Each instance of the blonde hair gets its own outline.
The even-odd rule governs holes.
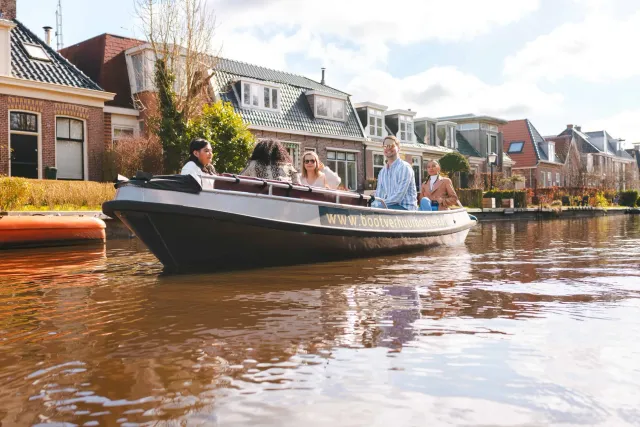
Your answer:
[[[304,161],[306,156],[308,155],[312,156],[315,160],[315,172],[317,176],[320,176],[321,172],[319,170],[320,159],[316,152],[311,151],[307,151],[303,154],[302,159],[302,175],[306,180],[307,176],[307,171],[305,167],[304,166]]]
[[[427,162],[427,168],[429,164],[430,163],[434,163],[440,170],[441,168],[441,166],[437,160],[433,159],[428,161]]]
[[[399,150],[400,148],[400,142],[397,137],[396,137],[392,135],[387,135],[383,140],[383,144],[384,146],[384,142],[388,139],[391,139],[395,144],[398,148]]]

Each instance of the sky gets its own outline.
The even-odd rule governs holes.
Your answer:
[[[510,120],[528,118],[543,135],[559,134],[570,124],[580,125],[587,131],[606,129],[614,138],[623,138],[627,145],[640,141],[640,57],[637,46],[640,36],[640,1],[632,0],[322,0],[207,0],[215,12],[217,29],[212,38],[213,49],[221,49],[221,56],[305,76],[320,81],[322,67],[326,67],[326,84],[351,94],[354,102],[370,101],[396,109],[412,109],[418,116],[438,117],[466,113],[485,114]],[[64,47],[106,32],[125,36],[142,37],[132,0],[62,0]],[[18,19],[39,35],[46,24],[55,27],[56,0],[18,0]]]

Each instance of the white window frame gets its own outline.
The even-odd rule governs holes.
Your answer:
[[[112,144],[114,144],[119,140],[124,138],[120,137],[116,137],[116,130],[121,130],[131,131],[131,138],[135,138],[136,136],[136,131],[135,127],[131,126],[112,124]]]
[[[83,177],[82,181],[89,181],[88,156],[88,144],[87,121],[84,119],[67,115],[54,115],[54,133],[55,155],[55,167],[58,168],[57,133],[57,122],[58,118],[70,119],[80,121],[83,123],[83,148],[82,152],[83,158]]]
[[[11,177],[11,134],[37,135],[38,160],[38,179],[43,179],[42,156],[42,124],[41,113],[32,111],[16,109],[8,109],[7,120],[8,140],[7,142],[8,176]],[[23,113],[35,115],[37,116],[37,126],[38,132],[14,131],[11,130],[11,112],[19,113]]]
[[[314,97],[314,117],[319,118],[330,120],[344,122],[346,121],[347,111],[347,103],[345,99],[334,97],[319,95],[315,94]],[[339,102],[342,104],[343,118],[337,118],[333,117],[333,112],[334,102]],[[321,99],[328,102],[327,115],[323,115],[318,113],[318,106]]]
[[[498,126],[496,125],[485,123],[481,123],[480,125],[480,129],[483,130],[490,132],[498,133],[499,131]]]
[[[477,121],[472,123],[465,123],[459,124],[456,126],[458,130],[463,131],[472,130],[476,130],[480,129],[480,125]]]
[[[559,172],[556,172],[555,176],[556,180],[556,185],[559,186],[561,185],[561,177]]]
[[[358,187],[358,155],[359,151],[355,150],[333,149],[327,148],[327,157],[326,162],[327,164],[335,162],[335,169],[332,167],[332,171],[338,174],[337,162],[345,162],[345,172],[347,171],[347,164],[350,162],[354,164],[355,168],[355,182],[353,186],[355,188],[350,189],[348,185],[348,173],[345,173],[345,177],[342,180],[341,185],[348,191],[357,191]],[[338,153],[345,153],[345,160],[338,160]],[[329,159],[329,153],[332,152],[336,154],[335,159]],[[353,154],[355,160],[348,160],[348,155]]]
[[[376,180],[377,178],[376,169],[378,169],[378,174],[383,169],[385,165],[384,154],[381,152],[373,152],[372,158],[373,170],[373,176]],[[378,156],[382,158],[382,165],[376,165],[376,157]]]
[[[30,59],[46,62],[51,62],[51,59],[49,55],[46,51],[41,45],[33,43],[25,42],[21,42],[24,47],[26,52]],[[38,49],[44,56],[45,57],[34,56],[29,49],[29,48],[36,49]]]
[[[550,162],[555,162],[555,144],[551,143],[549,143],[548,146],[548,157]]]
[[[288,153],[291,158],[292,163],[297,170],[301,170],[301,160],[300,143],[293,141],[281,141],[281,143]],[[292,151],[291,153],[290,148]]]
[[[547,174],[547,181],[549,185],[549,186],[553,186],[552,175],[552,173],[550,172],[546,172]]]
[[[398,115],[398,137],[401,142],[413,142],[414,129],[413,124],[413,118],[410,116],[402,115]],[[406,125],[403,131],[402,129],[402,124]],[[405,134],[405,138],[402,137],[403,133]],[[406,137],[410,137],[407,139]]]
[[[243,79],[240,82],[240,92],[239,96],[240,100],[240,104],[242,108],[259,110],[273,112],[281,112],[281,88],[279,85],[266,82]],[[269,89],[269,100],[270,106],[266,108],[264,100],[264,90]],[[250,95],[249,103],[245,103],[245,95],[246,85],[249,85]],[[258,105],[254,104],[252,99],[254,90],[257,92],[258,100]],[[277,108],[270,107],[273,105],[273,91],[276,90],[276,98]]]
[[[153,69],[155,62],[155,58],[152,58],[153,52],[150,50],[141,50],[126,54],[126,60],[131,90],[132,95],[146,91],[155,91],[155,86],[153,80]],[[138,87],[138,82],[136,78],[136,71],[133,64],[133,57],[139,55],[141,56],[142,62],[142,75],[141,77],[142,87]]]
[[[378,110],[369,108],[367,108],[368,115],[367,118],[368,122],[367,123],[367,129],[369,136],[377,138],[384,138],[385,136],[384,115],[382,110]],[[371,121],[372,117],[377,124],[373,127],[373,133],[372,128]],[[379,136],[376,131],[379,129],[381,131]],[[378,126],[378,119],[380,122],[380,126]]]

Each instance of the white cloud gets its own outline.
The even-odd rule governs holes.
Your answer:
[[[403,78],[396,78],[385,72],[377,70],[366,72],[353,78],[346,86],[346,91],[352,94],[355,101],[370,101],[383,103],[393,108],[410,108],[424,116],[439,116],[466,113],[488,114],[506,118],[523,118],[532,115],[546,115],[558,112],[563,101],[563,95],[555,93],[550,94],[542,91],[534,84],[522,82],[507,82],[496,85],[491,85],[470,74],[464,73],[454,67],[433,67],[421,73]]]
[[[617,17],[614,2],[599,0],[575,0],[586,8],[586,16],[581,22],[563,24],[547,34],[540,36],[528,44],[521,50],[505,60],[504,72],[507,77],[530,80],[546,79],[552,81],[568,77],[576,77],[589,82],[604,82],[640,75],[640,56],[634,54],[633,45],[640,37],[640,5],[637,5],[636,10],[622,18]]]
[[[625,145],[630,148],[632,143],[640,143],[640,127],[638,123],[640,116],[640,108],[636,108],[619,112],[606,118],[594,120],[583,124],[582,128],[588,131],[605,130],[615,138],[622,138],[626,140]]]

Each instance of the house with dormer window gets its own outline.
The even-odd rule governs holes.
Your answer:
[[[564,137],[568,137],[573,139],[580,156],[581,166],[585,180],[583,185],[598,186],[620,190],[624,190],[638,181],[639,177],[635,159],[623,148],[623,139],[613,138],[606,130],[583,132],[581,126],[569,124],[565,130],[556,137],[548,137],[549,141]]]
[[[322,161],[341,177],[344,188],[351,190],[363,190],[365,181],[364,148],[365,135],[348,94],[325,84],[322,70],[323,81],[318,82],[306,77],[219,57],[214,68],[209,92],[211,101],[221,100],[231,103],[256,138],[278,138],[289,152],[297,169],[301,170],[302,152],[309,150],[317,152]],[[101,68],[100,79],[107,86],[116,90],[116,104],[110,105],[109,112],[113,121],[130,126],[137,122],[142,124],[147,120],[145,106],[155,102],[155,88],[153,82],[153,72],[155,65],[155,55],[151,45],[142,41],[106,34],[65,49],[63,53],[79,66],[88,70]],[[181,87],[179,72],[176,81],[176,88]],[[116,129],[114,124],[112,138],[117,138]],[[92,61],[85,59],[92,56],[98,57]],[[106,63],[111,65],[107,70]]]
[[[569,153],[570,145],[565,147],[566,143],[544,138],[528,119],[510,121],[498,127],[503,135],[503,151],[517,163],[513,168],[513,173],[521,175],[525,178],[525,186],[529,188],[539,188],[566,185],[568,176],[565,170],[565,162],[567,158],[571,157]],[[562,144],[562,147],[555,147]]]
[[[85,74],[50,47],[48,42],[44,41],[16,19],[17,0],[1,0],[0,8],[0,113],[5,119],[0,122],[0,175],[39,179],[52,175],[46,171],[56,169],[58,179],[81,180],[100,180],[102,176],[101,156],[105,149],[104,118],[103,110],[105,103],[113,99],[114,94],[105,91]],[[46,27],[44,37],[50,40],[50,29]]]

